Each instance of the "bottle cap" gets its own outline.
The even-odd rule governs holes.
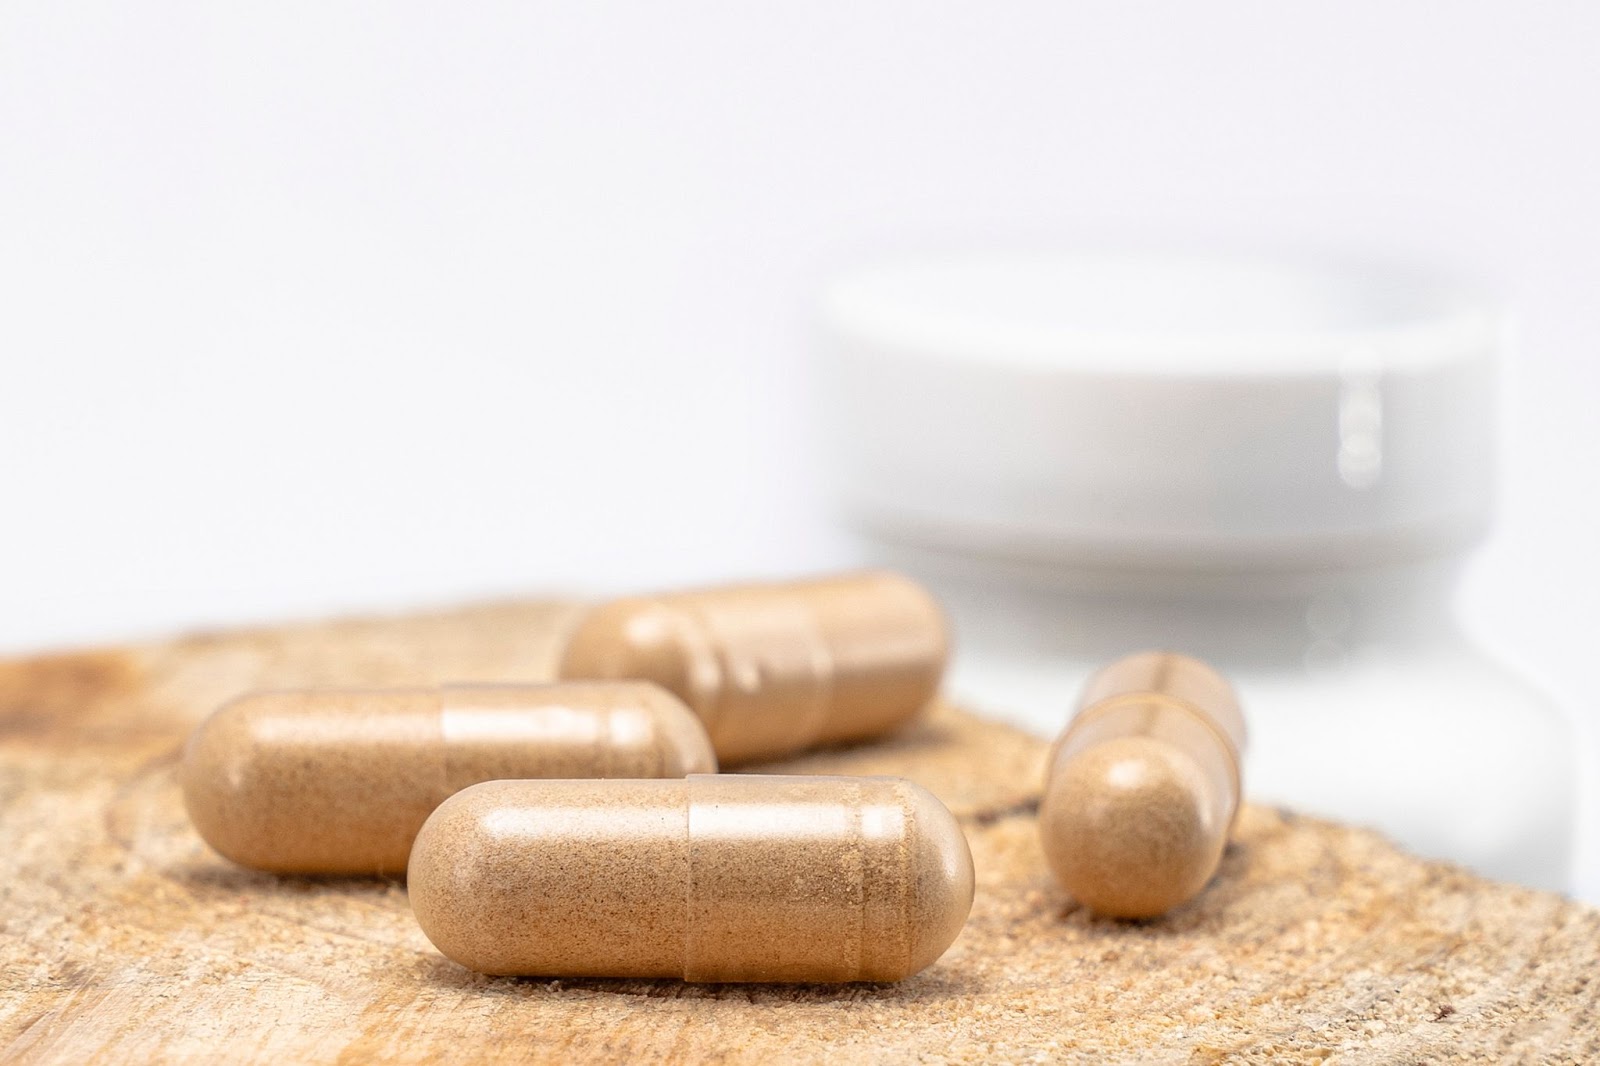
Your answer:
[[[1495,360],[1506,332],[1496,308],[1444,279],[1393,265],[1295,261],[1146,251],[931,256],[866,266],[836,278],[821,298],[824,390],[839,492],[853,520],[900,543],[1094,567],[1252,569],[1377,563],[1454,552],[1482,536],[1491,508]]]

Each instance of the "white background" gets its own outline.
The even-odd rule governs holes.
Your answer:
[[[807,298],[830,266],[887,246],[1134,235],[1398,253],[1471,270],[1514,296],[1524,345],[1508,379],[1502,520],[1463,590],[1471,627],[1593,724],[1600,714],[1593,664],[1600,641],[1600,290],[1600,6],[1577,3],[1168,3],[1150,4],[319,4],[7,3],[0,12],[0,650],[12,652],[223,624],[558,590],[612,589],[825,566],[843,550],[817,484],[805,397]],[[1590,852],[1582,891],[1600,900],[1600,861]]]

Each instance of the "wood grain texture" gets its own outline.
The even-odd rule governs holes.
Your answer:
[[[673,982],[484,979],[447,962],[421,936],[397,881],[284,879],[235,868],[208,851],[185,822],[173,772],[185,732],[220,701],[252,687],[544,678],[568,610],[550,605],[505,605],[425,616],[196,637],[169,643],[0,664],[0,1061],[33,1063],[136,1062],[596,1061],[829,1062],[1600,1062],[1600,912],[1549,894],[1497,884],[1404,854],[1374,834],[1262,808],[1246,808],[1219,878],[1197,901],[1157,922],[1123,923],[1095,919],[1069,901],[1048,877],[1033,826],[1044,744],[946,708],[889,742],[781,763],[785,771],[896,773],[915,778],[948,802],[968,831],[978,872],[978,898],[966,930],[940,963],[898,986],[696,986]]]

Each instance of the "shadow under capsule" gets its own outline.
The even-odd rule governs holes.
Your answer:
[[[734,763],[724,768],[725,773],[833,773],[850,772],[850,760],[869,759],[874,762],[891,761],[950,746],[957,742],[956,732],[945,722],[915,721],[895,732],[874,738],[845,741],[817,746],[803,752],[774,759]],[[824,767],[813,767],[818,760],[827,760],[831,765]]]
[[[1189,935],[1211,924],[1222,924],[1225,920],[1223,910],[1236,903],[1250,857],[1250,844],[1231,839],[1226,845],[1216,872],[1203,889],[1192,898],[1159,915],[1141,918],[1125,918],[1099,914],[1070,896],[1053,878],[1049,879],[1052,890],[1050,897],[1055,909],[1054,920],[1058,922],[1076,922],[1089,929],[1098,931],[1135,930],[1159,936]]]
[[[436,987],[482,995],[522,998],[563,993],[617,996],[656,1000],[730,1001],[792,1005],[798,1003],[839,1003],[886,1000],[906,1001],[948,998],[972,992],[972,982],[955,973],[942,973],[939,966],[897,982],[811,983],[693,983],[676,979],[509,976],[494,976],[477,973],[442,956],[427,956],[419,964],[420,979]]]
[[[250,893],[292,898],[328,894],[375,897],[404,892],[404,877],[399,875],[330,875],[284,874],[255,870],[220,859],[209,861],[201,860],[170,867],[164,872],[167,878],[188,888],[197,895],[213,895]]]

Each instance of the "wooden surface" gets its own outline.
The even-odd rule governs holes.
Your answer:
[[[1372,834],[1261,808],[1246,810],[1218,881],[1199,900],[1162,920],[1137,925],[1098,920],[1073,905],[1046,875],[1033,823],[1043,744],[947,709],[890,743],[784,763],[786,770],[907,774],[945,798],[967,827],[978,872],[978,898],[966,930],[940,963],[898,986],[719,987],[653,982],[486,979],[462,970],[433,951],[412,921],[401,882],[283,879],[235,868],[207,850],[186,823],[172,773],[185,732],[222,699],[252,687],[539,678],[547,673],[563,608],[522,604],[411,618],[198,637],[166,644],[0,664],[0,1062],[724,1061],[733,1062],[977,1061],[1284,1062],[1600,1061],[1600,913],[1549,894],[1486,882],[1448,866],[1418,862]]]

